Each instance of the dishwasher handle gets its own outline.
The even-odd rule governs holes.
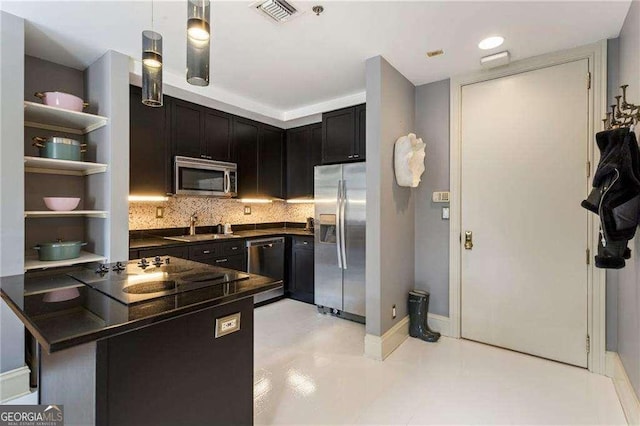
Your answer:
[[[245,243],[247,248],[253,248],[257,247],[262,248],[271,248],[275,246],[284,244],[284,238],[280,237],[281,238],[274,238],[254,240],[249,240]]]

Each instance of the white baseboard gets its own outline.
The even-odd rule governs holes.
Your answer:
[[[451,337],[450,328],[450,321],[449,317],[447,317],[435,314],[428,314],[428,324],[430,328],[434,331],[440,332],[444,336]]]
[[[0,373],[0,404],[2,404],[13,399],[28,395],[30,392],[29,383],[30,369],[26,366],[24,366],[19,368],[2,373]]]
[[[381,336],[377,336],[369,334],[365,334],[365,356],[381,361],[387,357],[409,337],[409,316],[407,315],[399,321],[390,329]]]
[[[640,425],[640,402],[630,381],[618,353],[608,351],[606,354],[606,372],[607,376],[611,377],[614,383],[615,389],[622,406],[626,418],[629,425]]]

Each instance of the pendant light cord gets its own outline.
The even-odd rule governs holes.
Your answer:
[[[151,24],[152,32],[154,29],[154,2],[155,1],[151,0]]]

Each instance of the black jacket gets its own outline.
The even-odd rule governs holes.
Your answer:
[[[635,135],[628,127],[599,132],[596,136],[596,140],[601,156],[593,181],[593,189],[587,199],[580,203],[583,207],[599,215],[601,223],[601,236],[596,259],[596,266],[602,268],[622,268],[625,264],[624,260],[629,258],[630,252],[627,246],[628,240],[632,239],[640,220],[640,154]]]

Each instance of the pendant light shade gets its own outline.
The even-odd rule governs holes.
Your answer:
[[[211,33],[210,26],[210,0],[188,0],[187,5],[188,9],[187,34],[187,82],[193,85],[202,86],[206,86],[209,84],[210,40]]]
[[[162,36],[156,32],[147,30],[142,32],[142,103],[148,106],[155,107],[161,107],[163,103],[162,76]]]

